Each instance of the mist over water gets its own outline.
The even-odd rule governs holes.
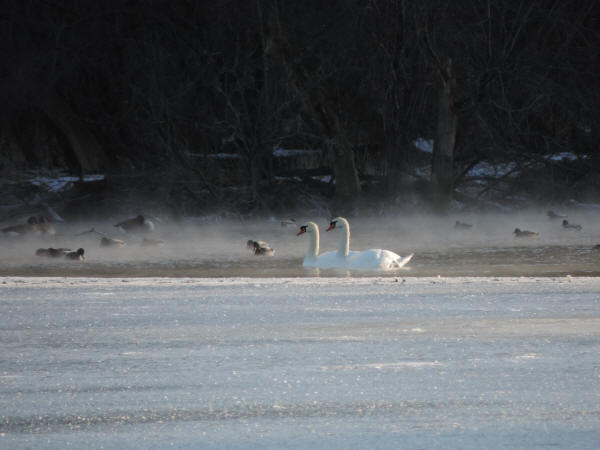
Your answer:
[[[308,269],[301,268],[308,244],[308,236],[296,236],[299,226],[309,220],[320,226],[320,253],[336,250],[340,231],[325,232],[331,217],[295,217],[296,225],[282,227],[280,217],[253,220],[210,222],[198,219],[179,222],[157,221],[155,231],[148,234],[124,234],[112,225],[118,220],[103,222],[55,223],[56,235],[35,237],[27,239],[2,236],[0,240],[0,275],[45,276],[191,276],[195,277],[370,276],[373,272]],[[569,223],[583,225],[581,231],[563,229],[560,219],[549,220],[544,211],[525,211],[511,214],[453,214],[443,217],[417,213],[408,215],[365,217],[347,217],[351,225],[351,250],[383,248],[402,255],[415,254],[408,266],[400,270],[381,273],[377,275],[402,276],[467,276],[600,275],[599,252],[592,247],[600,242],[599,212],[569,212]],[[48,247],[85,248],[86,261],[81,262],[42,258],[35,255],[36,249]],[[267,241],[275,250],[275,257],[255,256],[245,247],[248,239]],[[92,228],[111,237],[126,241],[126,246],[119,248],[104,248],[100,246],[101,235],[97,233],[77,234]],[[516,238],[513,233],[515,228],[540,232],[538,238]],[[165,240],[163,246],[141,246],[144,237]],[[454,229],[455,220],[473,225],[469,230]]]

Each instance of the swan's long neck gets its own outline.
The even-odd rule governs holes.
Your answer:
[[[344,257],[348,256],[349,252],[350,228],[348,221],[340,217],[339,221],[343,221],[344,225],[342,228],[340,235],[337,253],[337,257]]]
[[[319,231],[318,227],[314,226],[309,234],[310,240],[309,238],[309,243],[308,250],[306,255],[306,259],[312,260],[316,260],[319,252]]]

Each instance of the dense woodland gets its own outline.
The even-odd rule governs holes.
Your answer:
[[[209,213],[243,215],[315,208],[321,201],[335,209],[366,208],[370,213],[417,206],[443,212],[455,207],[494,208],[596,201],[600,196],[600,61],[600,3],[596,0],[372,0],[288,1],[280,0],[148,1],[5,0],[0,11],[0,166],[3,214],[11,214],[41,202],[72,216],[116,202],[135,204],[137,209],[160,208],[176,217]],[[101,183],[76,183],[74,188],[51,198],[24,186],[32,176],[59,170],[72,175],[105,174]],[[317,150],[304,155],[277,157],[276,150]],[[432,142],[433,152],[423,152],[417,142]]]

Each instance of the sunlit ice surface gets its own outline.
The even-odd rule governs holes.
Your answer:
[[[0,448],[418,448],[596,448],[600,439],[600,278],[590,277],[401,277],[252,277],[187,278],[0,277]]]

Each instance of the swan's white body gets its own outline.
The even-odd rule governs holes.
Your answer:
[[[332,220],[331,224],[328,230],[335,229],[340,229],[341,233],[337,251],[336,254],[340,267],[350,269],[373,270],[391,270],[400,268],[406,265],[412,258],[413,254],[403,257],[391,251],[382,249],[371,249],[363,251],[349,251],[350,233],[350,228],[349,223],[344,217],[339,217]]]
[[[303,267],[330,268],[368,270],[391,270],[401,268],[409,262],[413,254],[403,257],[395,253],[388,250],[378,249],[373,249],[362,251],[349,251],[349,244],[350,234],[348,221],[343,218],[338,218],[333,220],[340,224],[335,228],[341,228],[342,230],[337,251],[332,251],[319,255],[319,231],[318,227],[314,222],[310,222],[303,226],[298,234],[308,233],[310,238],[308,250],[303,262]]]

